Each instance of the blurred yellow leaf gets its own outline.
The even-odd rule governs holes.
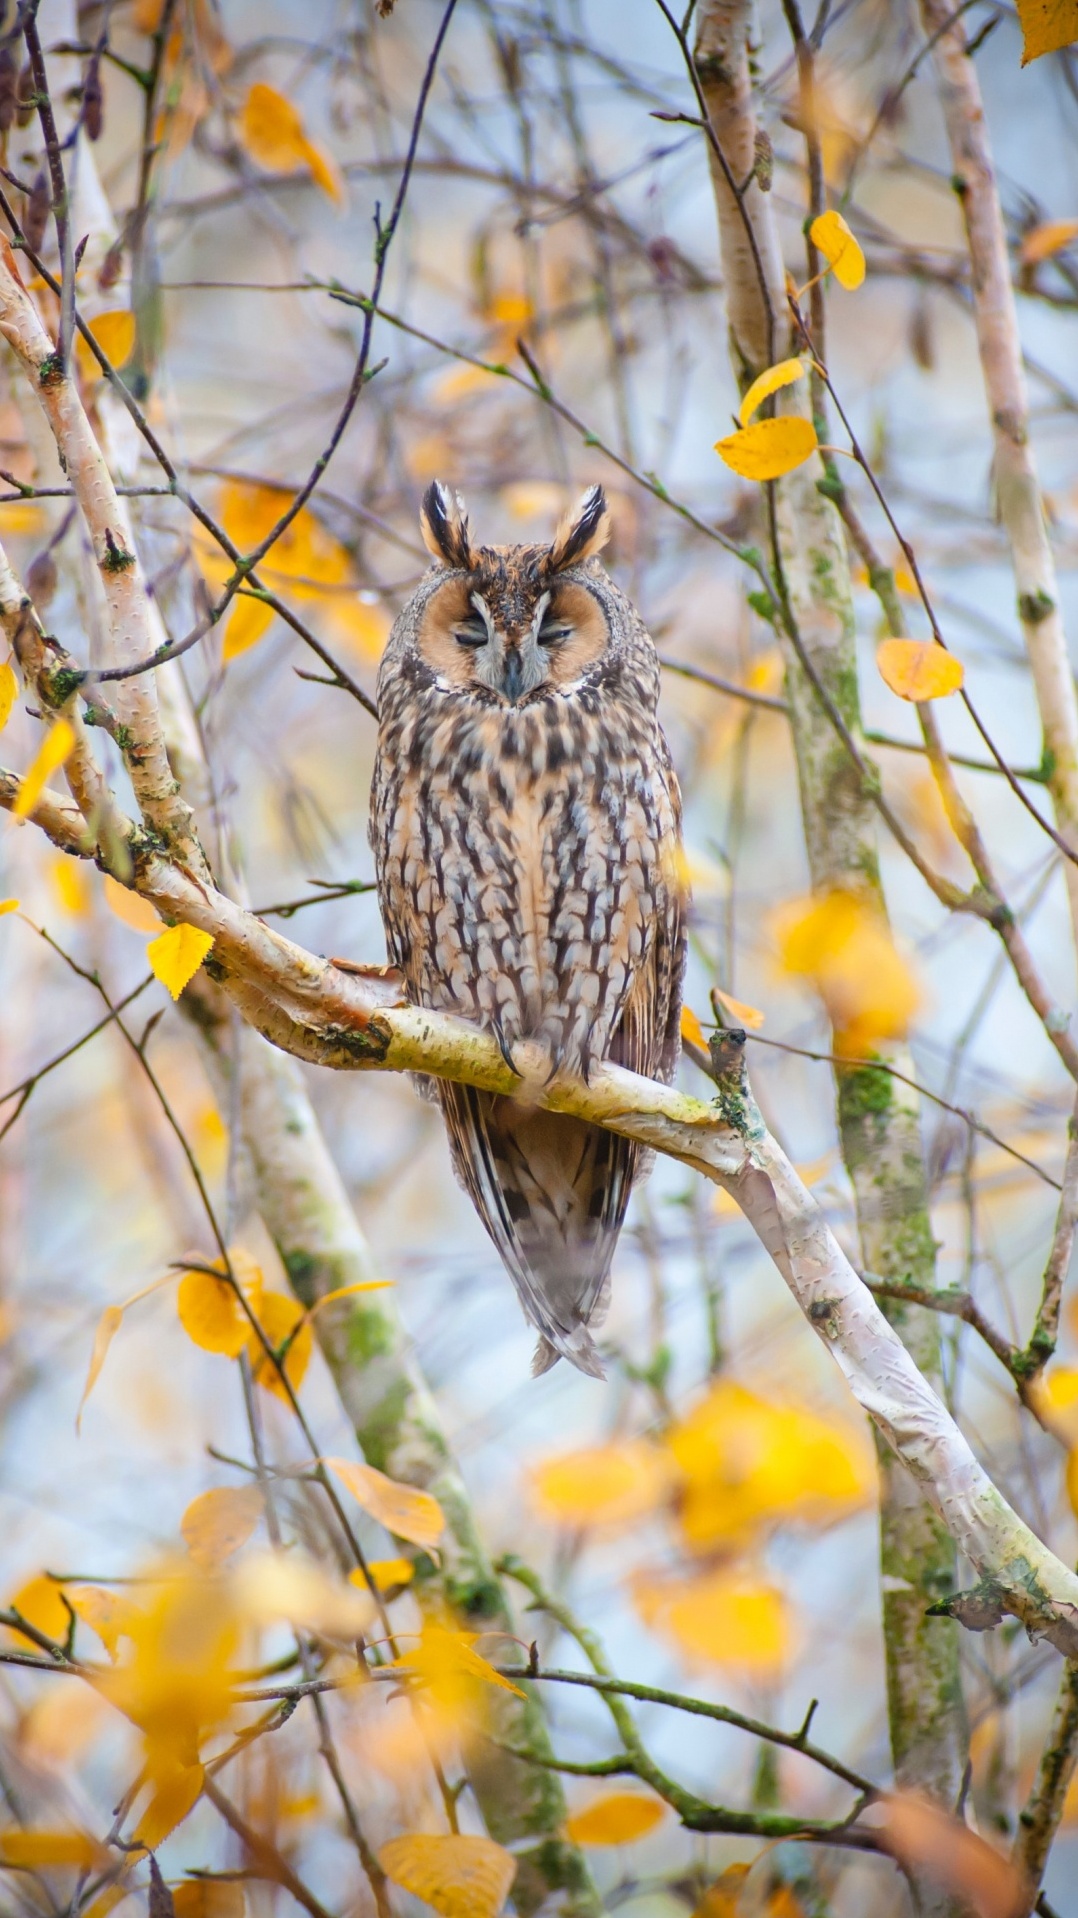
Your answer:
[[[42,533],[48,527],[48,516],[43,506],[31,500],[14,500],[0,503],[0,534],[3,538]]]
[[[636,1791],[612,1791],[594,1800],[585,1809],[568,1817],[565,1824],[566,1836],[574,1843],[586,1846],[606,1846],[621,1845],[641,1838],[654,1830],[666,1815],[667,1807],[662,1800]]]
[[[390,1533],[429,1550],[437,1546],[445,1530],[445,1518],[437,1499],[430,1494],[394,1480],[369,1465],[337,1457],[327,1457],[324,1462],[367,1513],[380,1522]]]
[[[739,1895],[752,1866],[745,1863],[738,1863],[728,1867],[708,1889],[692,1914],[692,1918],[739,1918]]]
[[[410,1584],[414,1577],[414,1564],[401,1556],[388,1559],[368,1561],[367,1568],[375,1584],[377,1591],[382,1595]],[[357,1567],[349,1575],[349,1582],[362,1591],[369,1590],[366,1578],[362,1569]]]
[[[251,1537],[262,1515],[263,1499],[258,1486],[215,1487],[196,1497],[186,1508],[180,1521],[180,1531],[192,1559],[203,1570],[214,1571]]]
[[[663,1631],[689,1660],[740,1670],[743,1674],[759,1677],[777,1674],[789,1652],[791,1634],[785,1601],[775,1588],[736,1571],[720,1568],[687,1579],[655,1581],[639,1574],[631,1583],[632,1595],[645,1622]]]
[[[128,1897],[132,1895],[130,1884],[120,1882],[106,1887],[91,1903],[82,1908],[80,1918],[109,1918],[109,1914]]]
[[[154,974],[176,1000],[200,968],[214,943],[212,935],[182,921],[152,939],[146,949],[146,957]]]
[[[383,606],[356,598],[349,597],[330,600],[327,605],[327,612],[335,632],[344,642],[353,646],[364,658],[374,661],[380,659],[391,629],[392,621]]]
[[[39,1688],[28,1711],[20,1718],[17,1735],[19,1752],[31,1765],[63,1771],[79,1759],[98,1734],[109,1714],[106,1703],[90,1683],[69,1683],[61,1686]]]
[[[800,466],[812,455],[818,444],[815,427],[810,420],[794,415],[755,422],[716,443],[715,449],[728,467],[742,478],[762,482],[779,478]]]
[[[830,208],[812,222],[809,230],[812,241],[827,261],[840,285],[847,291],[857,290],[865,280],[866,266],[864,253],[843,217],[836,211]]]
[[[682,1040],[695,1045],[705,1052],[707,1051],[707,1039],[698,1017],[688,1005],[683,1005],[680,1017],[680,1027]]]
[[[70,1617],[62,1595],[62,1586],[42,1573],[24,1583],[7,1602],[7,1608],[18,1611],[26,1621],[54,1642],[61,1644],[66,1642],[70,1624]],[[6,1627],[24,1639],[26,1634],[18,1633],[16,1626]]]
[[[600,1525],[620,1525],[638,1520],[660,1504],[669,1486],[669,1472],[661,1450],[645,1439],[629,1439],[583,1448],[549,1458],[533,1467],[529,1475],[533,1499],[543,1516],[559,1523],[581,1527]]]
[[[18,695],[18,681],[12,665],[5,663],[0,664],[0,731],[6,725]]]
[[[512,517],[519,520],[548,519],[555,524],[566,505],[565,490],[556,483],[541,480],[510,483],[501,489],[501,498]]]
[[[17,911],[21,902],[15,898],[10,898],[0,901],[0,916]]]
[[[160,918],[150,903],[106,873],[103,884],[106,903],[115,916],[131,929],[143,934],[154,933],[160,930],[161,924]]]
[[[753,1030],[759,1029],[765,1023],[765,1014],[755,1007],[739,1000],[717,988],[713,988],[713,995],[737,1026]]]
[[[752,382],[742,399],[738,415],[743,427],[747,426],[753,414],[765,400],[777,391],[804,377],[806,368],[800,359],[790,358],[774,365],[762,373]]]
[[[1068,1455],[1065,1480],[1067,1494],[1073,1512],[1078,1516],[1078,1445],[1072,1447]]]
[[[243,110],[240,131],[242,142],[257,164],[272,172],[283,172],[306,164],[316,184],[339,205],[343,199],[343,184],[339,169],[326,151],[308,138],[301,115],[286,97],[265,83],[257,82],[250,89]]]
[[[124,1308],[120,1306],[108,1306],[103,1312],[96,1328],[87,1376],[75,1421],[76,1433],[80,1430],[83,1411],[103,1366],[110,1345],[122,1321]]]
[[[276,615],[273,607],[260,598],[244,593],[236,596],[228,613],[225,625],[222,647],[222,661],[227,664],[257,644],[269,629]]]
[[[498,1918],[516,1875],[517,1861],[510,1852],[486,1837],[451,1835],[405,1834],[382,1846],[377,1856],[389,1880],[425,1901],[444,1918]]]
[[[113,1663],[117,1658],[120,1638],[129,1633],[139,1615],[136,1607],[128,1597],[117,1591],[90,1585],[72,1586],[67,1593],[72,1609],[78,1618],[97,1634]]]
[[[269,1344],[277,1354],[288,1341],[283,1363],[285,1377],[294,1394],[299,1391],[309,1363],[313,1347],[313,1336],[309,1320],[298,1301],[289,1295],[265,1292],[256,1309],[256,1316]],[[252,1329],[246,1348],[255,1383],[277,1396],[287,1405],[291,1402],[278,1365],[270,1359],[260,1338]]]
[[[1078,0],[1017,0],[1017,10],[1023,33],[1023,66],[1044,55],[1056,51],[1078,39]]]
[[[335,1289],[317,1299],[308,1310],[308,1317],[312,1318],[325,1307],[347,1297],[382,1289],[389,1289],[394,1285],[393,1281],[372,1281],[355,1282]]]
[[[866,901],[840,889],[821,896],[790,903],[772,916],[782,966],[789,974],[810,979],[824,1002],[835,1029],[837,1049],[856,1055],[880,1040],[904,1036],[922,998],[910,968],[895,949],[886,924]]]
[[[201,1763],[177,1768],[160,1779],[133,1835],[134,1841],[152,1850],[168,1837],[189,1814],[201,1796],[204,1780],[204,1769]]]
[[[148,1782],[167,1793],[160,1810],[153,1813],[163,1821],[175,1809],[177,1822],[193,1804],[200,1742],[226,1725],[233,1708],[234,1664],[240,1645],[240,1619],[228,1585],[209,1581],[186,1561],[166,1563],[154,1584],[140,1587],[124,1629],[125,1653],[118,1665],[95,1676],[99,1692],[142,1731]],[[180,1810],[185,1789],[189,1795],[187,1806]]]
[[[246,1555],[232,1575],[231,1586],[239,1615],[252,1623],[269,1625],[285,1620],[294,1627],[350,1639],[365,1635],[375,1616],[375,1604],[368,1593],[360,1593],[350,1585],[328,1575],[319,1566],[297,1554],[272,1551]]]
[[[177,1309],[181,1324],[193,1342],[203,1350],[237,1359],[250,1340],[252,1328],[232,1285],[226,1276],[218,1277],[204,1271],[194,1270],[183,1273],[177,1293]],[[258,1310],[257,1297],[251,1300],[253,1309]]]
[[[27,818],[32,814],[52,774],[62,767],[74,749],[75,732],[67,720],[59,718],[52,725],[20,783],[12,813],[15,818]]]
[[[246,1899],[243,1885],[235,1880],[211,1878],[196,1878],[187,1880],[171,1888],[175,1918],[243,1918],[246,1910]]]
[[[411,1673],[430,1689],[437,1703],[449,1711],[466,1703],[474,1688],[475,1681],[508,1691],[523,1699],[527,1695],[472,1649],[476,1635],[453,1631],[432,1623],[425,1623],[416,1646],[403,1655],[390,1662],[393,1668]]]
[[[71,1866],[85,1869],[110,1863],[110,1854],[89,1834],[76,1831],[30,1830],[10,1830],[0,1835],[0,1864],[27,1869],[43,1869],[52,1866]]]
[[[883,1817],[878,1828],[884,1846],[907,1871],[926,1873],[940,1889],[956,1894],[959,1902],[979,1918],[1012,1918],[1029,1907],[1025,1882],[1017,1868],[962,1821],[924,1800],[905,1793],[879,1799],[878,1805]]]
[[[881,642],[877,650],[877,665],[884,682],[898,696],[911,702],[922,702],[946,696],[960,689],[964,680],[964,670],[960,661],[936,642],[889,638]]]
[[[1052,257],[1069,245],[1078,234],[1078,219],[1058,219],[1041,223],[1028,230],[1021,241],[1020,260],[1024,266],[1032,266]]]
[[[49,864],[49,875],[54,892],[63,910],[74,917],[83,917],[90,911],[92,896],[88,876],[81,864],[64,855],[59,855]]]
[[[116,309],[98,315],[88,323],[88,329],[113,367],[119,370],[129,358],[135,343],[136,323],[134,314],[125,309]],[[103,378],[104,374],[87,342],[77,333],[75,340],[75,356],[79,372],[84,382],[90,384]]]

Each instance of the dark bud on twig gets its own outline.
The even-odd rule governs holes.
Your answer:
[[[163,1878],[154,1853],[150,1851],[148,1858],[150,1873],[150,1884],[148,1902],[149,1918],[175,1918],[175,1908],[172,1893]]]
[[[23,224],[25,237],[30,248],[36,253],[40,251],[46,233],[51,201],[47,175],[43,169],[37,175],[30,194],[27,199]]]
[[[74,265],[76,272],[80,266],[88,244],[89,235],[84,235],[78,242],[75,248],[74,255]]]
[[[0,133],[7,135],[14,122],[16,110],[17,67],[10,47],[4,45],[0,50]]]
[[[111,244],[105,256],[99,274],[98,283],[101,290],[106,291],[115,286],[121,275],[124,247],[123,240],[121,236]]]
[[[36,555],[27,570],[25,583],[27,591],[39,611],[48,606],[55,594],[58,578],[56,562],[51,551],[46,549]]]
[[[36,103],[36,91],[32,68],[28,61],[23,67],[19,75],[16,87],[16,98],[17,120],[20,128],[25,128],[30,122],[34,114]]]
[[[99,60],[94,56],[87,66],[82,93],[82,121],[90,140],[96,142],[100,137],[103,126],[103,92],[101,82]]]
[[[767,194],[771,190],[774,171],[774,154],[771,139],[766,130],[758,129],[755,134],[754,147],[754,176],[761,191]]]
[[[394,8],[395,0],[376,0],[376,10],[380,18],[388,18],[392,13]]]

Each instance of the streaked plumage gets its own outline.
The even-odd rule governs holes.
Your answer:
[[[659,672],[654,646],[639,617],[594,556],[606,540],[608,519],[601,488],[591,488],[546,546],[475,547],[461,503],[436,483],[425,496],[421,526],[435,563],[396,621],[378,676],[379,734],[369,825],[388,949],[416,1003],[456,1013],[495,1033],[508,1060],[518,1039],[540,1040],[556,1073],[584,1075],[602,1058],[668,1081],[677,1065],[684,944],[679,886],[680,798],[656,712]],[[540,1333],[534,1369],[542,1372],[561,1355],[595,1376],[603,1373],[589,1330],[605,1309],[613,1250],[644,1155],[628,1140],[526,1103],[437,1082],[455,1168],[513,1279],[526,1315]]]

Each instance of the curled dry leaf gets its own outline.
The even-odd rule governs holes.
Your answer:
[[[123,1306],[108,1306],[103,1312],[96,1329],[87,1376],[76,1416],[75,1427],[79,1433],[84,1408],[99,1376],[113,1338],[123,1320],[124,1310]]]
[[[815,428],[810,420],[794,415],[752,423],[716,443],[715,448],[726,465],[740,477],[759,482],[775,480],[794,470],[811,457],[818,444]]]
[[[58,718],[50,728],[20,783],[12,813],[13,817],[21,819],[31,817],[51,776],[64,765],[75,746],[75,732],[66,719]]]
[[[533,1500],[543,1516],[559,1523],[578,1527],[623,1525],[638,1520],[662,1502],[672,1482],[669,1467],[662,1451],[645,1439],[629,1439],[580,1449],[550,1458],[533,1467],[529,1477]]]
[[[257,1486],[212,1487],[194,1499],[186,1508],[180,1521],[180,1531],[192,1559],[202,1570],[215,1571],[251,1537],[262,1515],[263,1495]]]
[[[789,358],[767,369],[753,381],[742,398],[738,414],[742,427],[747,426],[753,414],[765,400],[777,391],[804,377],[805,365],[799,358]]]
[[[656,1828],[666,1815],[667,1807],[661,1799],[636,1791],[623,1790],[607,1793],[591,1802],[587,1807],[567,1818],[565,1828],[567,1837],[574,1843],[586,1846],[610,1846],[621,1845],[644,1837]]]
[[[329,1456],[323,1461],[367,1513],[381,1523],[390,1533],[430,1551],[438,1546],[445,1529],[445,1519],[440,1504],[432,1495],[394,1480],[369,1465]]]
[[[403,1835],[382,1846],[377,1857],[389,1880],[423,1900],[445,1918],[498,1918],[516,1875],[517,1862],[511,1853],[488,1838],[456,1835],[438,1836],[417,1833]]]
[[[891,638],[882,641],[877,650],[877,665],[884,682],[898,696],[908,701],[920,703],[949,695],[960,689],[964,681],[964,670],[960,661],[936,642]]]
[[[812,223],[809,230],[812,241],[828,263],[837,281],[847,291],[857,290],[865,280],[866,264],[863,250],[844,219],[837,211],[830,209],[817,217]]]
[[[212,935],[182,921],[152,939],[146,950],[147,959],[154,974],[176,1000],[200,968],[215,942]]]
[[[969,1907],[977,1918],[1017,1918],[1029,1910],[1028,1893],[1024,1878],[1013,1864],[962,1822],[925,1801],[910,1795],[896,1795],[881,1801],[882,1819],[880,1831],[883,1844],[905,1869],[923,1872]]]

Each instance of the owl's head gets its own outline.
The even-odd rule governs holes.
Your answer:
[[[492,547],[474,545],[462,500],[439,481],[429,486],[421,506],[421,532],[435,564],[417,598],[422,602],[414,641],[420,660],[443,691],[472,689],[487,701],[518,705],[548,692],[575,687],[602,658],[611,640],[606,604],[614,589],[600,566],[590,563],[609,538],[610,517],[601,485],[592,486],[561,520],[549,545]]]

